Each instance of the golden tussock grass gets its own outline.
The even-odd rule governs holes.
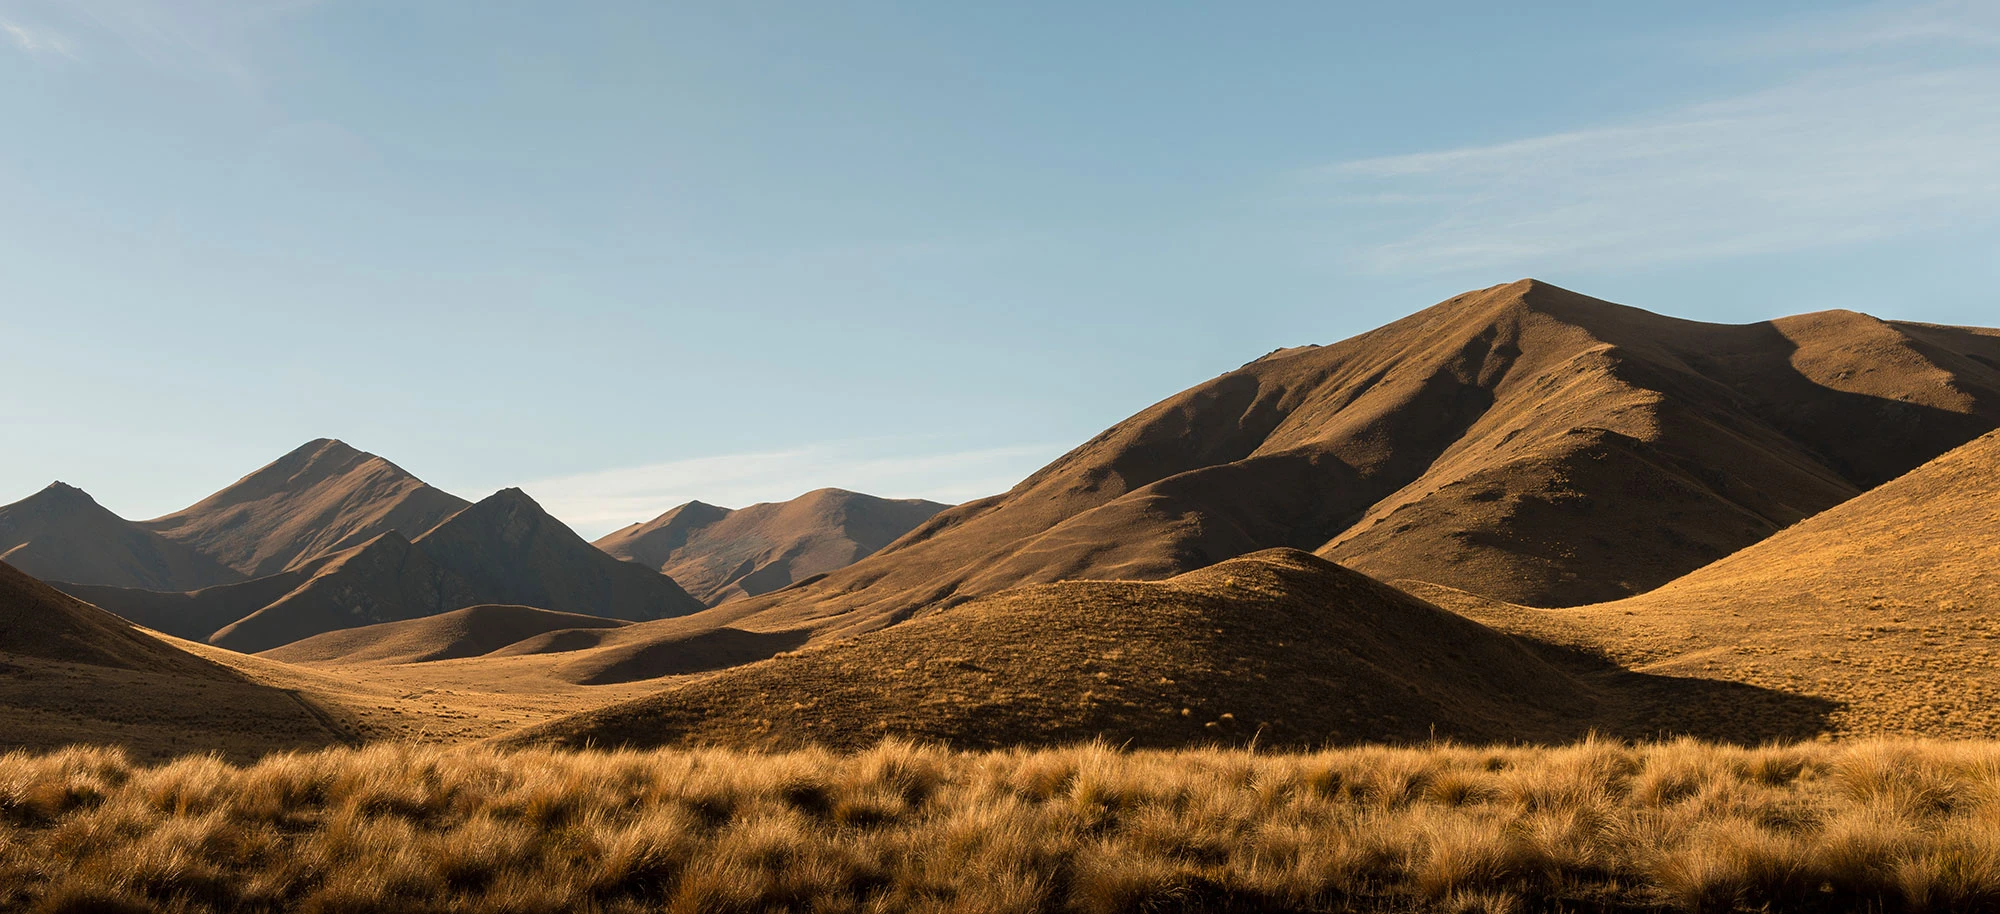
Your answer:
[[[1909,741],[1732,748],[1687,741],[1639,746],[1589,741],[1555,748],[1366,747],[1287,755],[1221,750],[1122,752],[1100,745],[966,754],[896,742],[849,754],[818,751],[763,755],[716,750],[573,752],[389,745],[270,756],[246,767],[198,756],[146,767],[109,748],[0,756],[0,910],[59,912],[816,911],[1121,912],[1125,911],[2000,910],[2000,744]]]

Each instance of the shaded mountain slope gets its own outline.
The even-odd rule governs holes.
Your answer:
[[[1886,322],[1852,312],[1830,312],[1749,325],[1712,325],[1663,317],[1526,280],[1460,296],[1376,330],[1330,346],[1283,350],[1163,401],[1088,441],[1002,495],[945,510],[888,548],[816,582],[710,610],[716,623],[769,632],[812,625],[824,635],[864,631],[1020,584],[1079,579],[1158,579],[1266,547],[1309,549],[1378,578],[1419,578],[1518,603],[1577,606],[1654,588],[1840,502],[2000,425],[2000,338],[1987,331]]]
[[[434,615],[478,604],[519,604],[630,621],[660,619],[698,611],[702,606],[666,576],[598,551],[516,489],[507,489],[463,510],[413,542],[392,530],[345,550],[313,560],[291,570],[241,583],[182,595],[107,588],[71,588],[76,593],[127,618],[168,633],[248,653],[263,651],[326,632]]]
[[[0,558],[29,574],[45,579],[88,584],[168,590],[190,590],[242,579],[239,574],[191,548],[162,537],[105,509],[82,490],[57,481],[32,497],[0,508]]]
[[[2000,432],[1981,437],[1889,483],[1649,593],[1604,605],[1528,614],[1587,631],[1602,649],[1640,669],[1669,675],[1709,677],[1786,690],[1843,704],[1829,722],[1834,733],[2000,738]]]
[[[970,747],[1059,744],[1102,736],[1124,745],[1161,746],[1256,740],[1264,746],[1312,746],[1331,741],[1457,739],[1507,741],[1565,734],[1594,704],[1579,684],[1513,640],[1306,553],[1274,549],[1157,583],[1073,582],[1013,589],[860,638],[818,645],[525,731],[518,741],[611,746],[717,744],[765,748],[813,744],[856,748],[892,735]]]
[[[184,592],[170,592],[61,583],[57,585],[63,592],[112,612],[135,624],[190,641],[206,641],[214,632],[286,596],[314,577],[320,568],[339,559],[340,553],[320,558],[302,568],[237,583]]]
[[[64,594],[0,562],[0,689],[0,749],[23,748],[46,750],[73,743],[121,744],[140,756],[160,756],[189,751],[218,751],[241,758],[279,749],[316,747],[342,742],[345,736],[326,723],[324,713],[291,693],[257,684],[230,670],[170,646],[110,614]]]
[[[426,484],[385,459],[355,449],[337,440],[318,438],[185,510],[143,523],[148,529],[198,550],[248,577],[260,577],[291,569],[320,556],[352,547],[391,531],[413,539],[468,506],[465,501]]]
[[[810,492],[789,501],[757,504],[734,511],[697,502],[682,505],[645,524],[635,524],[596,541],[595,545],[611,555],[661,570],[707,605],[770,592],[807,578],[843,568],[883,548],[945,508],[943,504],[917,499],[887,499],[830,488]]]
[[[520,489],[508,488],[484,499],[417,540],[417,544],[438,563],[453,570],[478,587],[482,603],[510,603],[631,621],[677,616],[697,611],[703,606],[670,578],[641,565],[616,559],[595,548],[546,512]]]
[[[479,588],[450,568],[442,567],[402,535],[389,531],[361,545],[315,562],[306,578],[274,600],[218,628],[204,639],[213,645],[253,654],[325,632],[433,615],[480,602]]]
[[[152,638],[118,617],[68,596],[5,563],[0,563],[0,650],[14,656],[121,669],[172,672],[197,677],[220,678],[223,671]]]
[[[629,622],[515,605],[484,605],[468,607],[427,617],[328,632],[263,652],[264,657],[288,663],[336,662],[346,664],[404,664],[484,655],[534,636],[556,631],[621,627]]]

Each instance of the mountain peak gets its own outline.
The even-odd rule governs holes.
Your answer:
[[[520,542],[554,528],[569,532],[568,527],[548,513],[540,504],[518,487],[508,487],[499,490],[452,515],[415,541],[424,541],[433,534],[448,538],[494,533],[509,541]]]
[[[37,497],[52,502],[59,501],[96,504],[95,499],[84,490],[59,480],[51,483],[40,492]]]
[[[792,500],[792,504],[812,504],[830,502],[840,502],[873,497],[835,487],[824,487],[806,492]]]
[[[359,452],[340,439],[323,437],[311,440],[295,449],[293,453],[328,451],[338,451]]]
[[[1513,326],[1534,318],[1547,318],[1594,333],[1621,330],[1655,333],[1661,325],[1686,323],[1636,308],[1591,297],[1539,279],[1525,278],[1511,282],[1462,293],[1418,314],[1411,319],[1429,326],[1458,327],[1461,332],[1483,335],[1495,326]]]
[[[523,490],[517,487],[505,487],[475,504],[475,507],[488,505],[518,509],[527,509],[540,513],[546,513],[542,506]]]
[[[84,490],[57,480],[28,498],[0,508],[0,553],[24,572],[45,580],[163,590],[193,589],[233,581],[237,575],[197,551],[169,541],[105,508]]]
[[[918,526],[946,506],[917,499],[887,499],[834,487],[812,490],[787,501],[758,503],[734,511],[689,501],[644,524],[629,526],[600,539],[594,545],[611,555],[663,571],[707,603],[767,592],[847,565],[874,552]]]
[[[258,577],[292,568],[317,557],[357,545],[391,528],[413,539],[467,506],[467,502],[430,486],[393,463],[330,437],[311,440],[188,509],[144,523],[149,529],[206,552],[242,574]]]
[[[661,573],[616,559],[593,547],[519,488],[506,487],[461,511],[413,542],[436,563],[485,588],[477,602],[522,604],[563,611],[587,611],[592,614],[641,621],[700,610],[701,604]]]
[[[105,518],[115,520],[119,523],[127,523],[99,504],[87,491],[61,481],[55,481],[32,495],[0,510],[19,510],[52,516]]]
[[[1567,303],[1586,302],[1609,307],[1610,304],[1535,278],[1523,278],[1515,281],[1464,293],[1451,299],[1448,303],[1472,303],[1489,304],[1500,303],[1537,310],[1542,306],[1559,302]]]
[[[309,442],[293,450],[247,479],[262,474],[282,474],[295,482],[304,479],[320,479],[338,475],[363,462],[381,459],[374,455],[357,449],[337,439],[321,438]]]

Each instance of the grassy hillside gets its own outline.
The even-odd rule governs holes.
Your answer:
[[[1732,682],[1831,704],[1824,729],[1834,736],[2000,737],[2000,525],[2000,432],[1981,437],[1873,490],[1652,592],[1616,602],[1568,609],[1536,609],[1502,604],[1443,588],[1399,580],[1410,592],[1498,629],[1595,651],[1641,674],[1689,681]]]
[[[289,689],[277,688],[175,647],[106,612],[63,594],[0,562],[0,748],[51,749],[78,742],[122,745],[135,755],[160,758],[192,752],[218,752],[237,758],[254,758],[267,752],[332,745],[347,740],[348,734],[330,722],[323,707]]]
[[[1220,750],[1121,753],[1099,746],[961,754],[891,743],[852,754],[743,755],[715,750],[609,754],[380,747],[273,756],[243,768],[201,756],[143,768],[106,749],[0,756],[0,909],[63,911],[348,911],[455,912],[976,911],[980,912],[1722,910],[2000,911],[2000,744],[1886,742],[1737,749],[1688,742],[1634,747],[1588,742],[1553,749],[1367,748],[1279,756]]]
[[[1122,744],[1161,748],[1220,742],[1294,748],[1363,740],[1422,741],[1433,735],[1484,741],[1563,740],[1580,735],[1595,705],[1584,687],[1519,642],[1305,552],[1271,549],[1160,582],[1067,582],[1013,589],[854,639],[817,645],[533,729],[521,738],[579,746],[725,745],[746,748],[857,747],[892,735],[972,748],[1071,743],[1100,737]]]

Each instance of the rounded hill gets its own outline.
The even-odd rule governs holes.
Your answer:
[[[1016,588],[854,639],[825,643],[726,671],[650,696],[555,721],[518,735],[519,741],[628,746],[711,744],[766,748],[808,745],[861,746],[894,735],[967,747],[1060,744],[1098,738],[1141,747],[1218,743],[1300,746],[1366,740],[1412,741],[1438,737],[1505,742],[1560,732],[1591,703],[1577,683],[1516,641],[1308,553],[1280,548],[1251,555],[1162,582],[1072,582]]]

